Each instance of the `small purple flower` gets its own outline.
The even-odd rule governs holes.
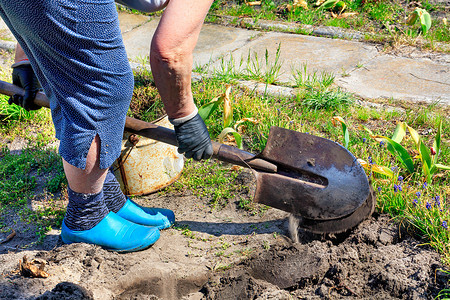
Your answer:
[[[397,186],[399,191],[401,192],[402,191],[402,187],[403,186],[399,185]]]
[[[426,204],[426,207],[429,211],[431,209],[431,205],[428,201]]]
[[[394,192],[397,192],[399,187],[398,185],[394,184]]]
[[[420,192],[416,192],[416,196],[419,198],[421,195],[421,193]]]
[[[383,190],[381,189],[383,188],[379,187],[377,188],[378,192],[381,192]]]
[[[399,176],[398,179],[399,182],[401,182],[405,179],[401,176]]]
[[[418,203],[418,199],[414,198],[416,199],[412,199],[414,200],[412,201],[414,206],[417,206],[419,202]]]
[[[396,166],[392,166],[394,167],[391,167],[391,170],[395,172],[398,168]]]
[[[427,182],[424,182],[422,186],[424,190],[425,189],[427,188]]]
[[[380,147],[386,144],[385,143],[384,141],[380,141],[379,146],[380,144]]]
[[[372,157],[370,156],[369,155],[368,160],[369,164],[373,164]]]
[[[367,139],[365,138],[362,139],[363,143],[366,143]]]
[[[448,228],[448,226],[447,221],[443,221],[442,223],[442,227],[446,229]]]
[[[440,205],[440,200],[439,196],[437,196],[434,198],[435,204],[435,206],[439,207]]]

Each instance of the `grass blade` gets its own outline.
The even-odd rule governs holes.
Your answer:
[[[332,118],[332,122],[333,126],[337,126],[336,123],[336,121],[339,121],[341,123],[344,137],[344,147],[347,148],[348,148],[349,140],[349,132],[346,124],[343,118],[338,116],[336,116]]]
[[[435,164],[435,167],[439,169],[446,170],[450,170],[450,166],[448,166],[440,164]]]
[[[387,167],[374,164],[370,164],[365,161],[361,159],[358,159],[358,161],[361,165],[363,168],[376,173],[387,176],[390,178],[392,178],[394,177],[394,173],[391,169]]]

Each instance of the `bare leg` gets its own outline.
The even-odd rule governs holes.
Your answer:
[[[195,108],[191,88],[191,75],[193,64],[193,52],[205,17],[213,0],[207,0],[187,1],[183,0],[171,0],[165,10],[154,36],[151,44],[150,61],[155,82],[164,104],[168,117],[174,119],[183,117],[192,113]]]
[[[93,141],[90,147],[86,160],[86,167],[84,170],[75,167],[71,165],[63,159],[63,164],[65,172],[68,182],[69,186],[74,192],[86,194],[90,194],[99,193],[102,189],[106,174],[108,169],[99,169],[99,162],[100,140],[99,136],[96,136]]]

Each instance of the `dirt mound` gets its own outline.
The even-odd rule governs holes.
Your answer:
[[[374,215],[351,231],[333,236],[325,237],[298,230],[298,243],[293,243],[289,235],[289,214],[275,209],[269,209],[262,215],[253,215],[238,208],[239,204],[232,201],[222,210],[211,210],[206,201],[187,193],[178,192],[157,194],[135,199],[139,204],[173,209],[177,217],[175,227],[161,232],[161,237],[154,246],[144,251],[122,254],[106,251],[96,246],[84,244],[62,245],[55,231],[44,241],[45,247],[31,245],[29,249],[23,246],[30,238],[19,232],[13,240],[0,246],[0,299],[98,299],[102,300],[149,299],[180,300],[221,299],[344,299],[433,299],[447,284],[449,279],[437,253],[401,230],[385,215]],[[51,275],[46,279],[22,277],[17,271],[18,262],[26,255],[30,261],[35,260],[46,262],[45,271]],[[251,186],[252,176],[238,176],[243,185]],[[249,197],[246,193],[236,197]]]
[[[418,242],[409,237],[402,239],[396,227],[389,223],[387,216],[379,216],[365,222],[347,236],[343,235],[329,240],[302,240],[303,244],[278,245],[267,251],[259,253],[239,265],[241,273],[236,275],[234,270],[205,285],[206,299],[220,299],[224,295],[234,295],[233,299],[267,299],[253,296],[262,296],[263,292],[255,294],[255,290],[267,292],[282,289],[300,298],[315,299],[331,298],[380,299],[429,299],[435,296],[448,280],[448,276],[439,269],[442,267],[437,254],[430,249],[419,247]],[[266,288],[269,283],[272,288]]]

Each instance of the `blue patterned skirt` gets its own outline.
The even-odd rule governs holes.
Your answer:
[[[117,11],[113,0],[41,0],[37,1],[23,0],[0,0],[0,14],[26,53],[39,80],[50,101],[52,117],[56,131],[56,136],[60,141],[59,154],[70,164],[81,169],[85,169],[87,153],[94,138],[98,134],[101,140],[100,168],[108,168],[119,155],[126,115],[133,91],[133,75],[129,64],[119,28]]]

